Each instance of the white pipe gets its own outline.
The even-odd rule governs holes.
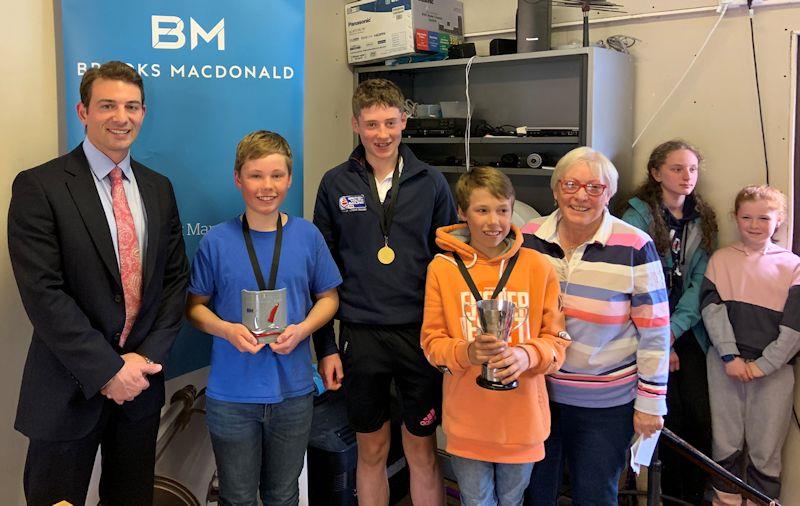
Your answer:
[[[711,6],[679,9],[626,15],[591,19],[588,21],[591,25],[620,23],[625,21],[636,20],[658,17],[668,17],[711,12],[718,13],[719,4]],[[493,35],[510,34],[515,33],[515,27],[503,28],[478,32],[466,33],[464,38],[480,37]],[[800,4],[800,0],[763,0],[752,7],[756,8],[778,6],[796,4]],[[582,20],[556,23],[552,25],[552,29],[561,29],[570,28],[582,25]],[[729,8],[743,7],[746,5],[738,4],[728,4]]]
[[[466,38],[480,37],[485,36],[506,34],[511,33],[515,33],[515,28],[491,30],[479,32],[475,32],[467,33],[463,36]]]
[[[689,73],[709,42],[726,13],[729,5],[723,4],[716,22],[707,36],[699,50],[695,54],[686,70],[657,109],[655,113],[651,116],[633,142],[632,148],[635,148],[638,142],[672,96]]]
[[[790,52],[790,78],[789,117],[788,121],[789,129],[788,143],[789,179],[788,189],[789,214],[786,230],[787,234],[786,243],[787,248],[792,249],[794,242],[794,217],[800,210],[791,205],[795,200],[795,193],[794,188],[796,167],[795,166],[795,160],[796,134],[798,130],[798,126],[796,120],[798,93],[797,85],[798,77],[798,38],[800,38],[800,31],[791,31]]]
[[[650,12],[592,19],[589,20],[590,25],[601,24],[609,24],[632,20],[636,20],[657,17],[670,17],[690,14],[710,12],[717,12],[718,5],[713,6],[678,9],[663,11]],[[582,26],[582,21],[570,21],[568,22],[556,23],[552,25],[553,29],[566,28],[570,28],[576,26]],[[782,1],[796,2],[799,0],[783,0]]]

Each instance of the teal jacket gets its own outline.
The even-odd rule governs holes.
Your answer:
[[[670,325],[672,333],[678,340],[687,330],[691,329],[703,351],[707,352],[710,341],[702,320],[700,309],[700,291],[709,258],[709,254],[699,246],[702,238],[699,224],[700,217],[688,223],[687,237],[684,245],[686,252],[681,270],[684,282],[683,293],[674,311],[670,316]],[[648,205],[636,196],[628,201],[629,207],[622,216],[622,220],[642,230],[647,232],[653,219]],[[668,268],[672,268],[672,255],[668,254],[661,257],[662,264]]]

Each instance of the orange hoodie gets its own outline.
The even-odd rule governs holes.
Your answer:
[[[507,248],[503,254],[491,259],[486,258],[468,244],[469,232],[466,223],[439,228],[436,233],[436,243],[442,250],[460,254],[484,300],[490,297],[508,261],[519,250],[520,255],[504,289],[497,297],[509,300],[520,308],[516,318],[525,317],[523,307],[529,308],[527,320],[510,336],[511,346],[522,346],[529,355],[531,367],[519,377],[519,387],[509,391],[491,391],[475,384],[482,367],[470,364],[467,352],[468,343],[476,337],[474,297],[459,271],[451,254],[438,254],[430,264],[427,274],[423,325],[421,335],[421,344],[428,361],[434,366],[447,368],[443,386],[443,426],[447,439],[446,450],[451,454],[476,460],[499,463],[520,463],[540,461],[544,458],[544,441],[550,433],[550,413],[544,375],[558,370],[564,361],[568,338],[559,337],[559,332],[566,330],[564,316],[559,307],[559,280],[553,268],[544,256],[535,251],[522,247],[522,235],[515,225],[506,239]]]

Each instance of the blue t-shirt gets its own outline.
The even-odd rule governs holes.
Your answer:
[[[239,351],[223,338],[214,335],[207,395],[217,400],[246,403],[277,403],[289,398],[310,393],[313,389],[309,339],[304,340],[288,355],[275,354],[267,345],[255,355]],[[212,227],[204,237],[193,260],[189,290],[193,294],[210,297],[209,307],[222,319],[229,322],[241,322],[241,289],[259,290],[248,255],[242,232],[240,218],[236,217]],[[312,294],[322,293],[341,284],[342,280],[336,265],[321,234],[315,226],[306,220],[290,216],[283,228],[282,248],[275,289],[287,288],[287,324],[296,324],[302,322],[313,305]],[[254,247],[264,276],[268,278],[273,254],[276,232],[260,232],[251,230]]]

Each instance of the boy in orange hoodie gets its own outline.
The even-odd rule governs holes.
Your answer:
[[[435,242],[447,253],[437,255],[428,267],[421,345],[429,362],[445,373],[443,388],[443,426],[454,471],[458,480],[463,505],[519,505],[528,484],[533,463],[544,458],[544,441],[550,432],[550,414],[544,375],[558,370],[564,360],[566,348],[570,343],[559,301],[560,291],[558,277],[548,261],[540,253],[522,247],[522,234],[511,222],[515,193],[507,175],[494,168],[478,167],[460,177],[455,190],[459,216],[464,223],[438,228]],[[477,327],[476,298],[488,299],[494,296],[516,304],[515,329],[507,343],[492,335],[481,334]],[[505,386],[518,380],[518,388],[502,391],[481,388],[476,382],[484,362],[497,371],[495,375]],[[459,269],[456,255],[460,258],[479,296],[475,295]],[[510,275],[502,276],[511,265]],[[508,277],[504,287],[501,279]]]

